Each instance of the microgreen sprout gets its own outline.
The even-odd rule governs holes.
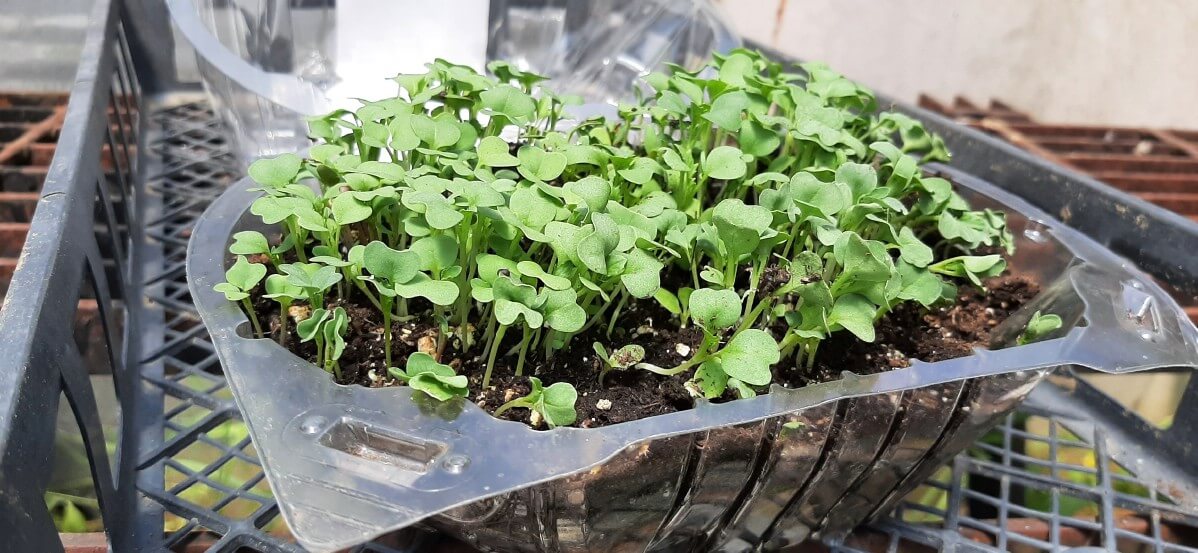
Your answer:
[[[229,301],[240,302],[245,311],[249,315],[256,337],[263,337],[263,333],[250,298],[250,293],[267,274],[267,268],[261,264],[251,263],[243,256],[239,255],[234,265],[226,271],[226,281],[215,286],[215,290],[224,294]]]
[[[805,63],[798,74],[752,50],[740,49],[718,56],[704,71],[649,73],[636,103],[620,105],[616,117],[567,122],[570,99],[553,94],[541,77],[500,61],[489,65],[490,76],[438,59],[424,73],[397,76],[398,95],[309,120],[310,135],[319,142],[303,157],[291,154],[256,161],[249,170],[263,193],[249,209],[275,230],[239,232],[229,249],[239,257],[217,289],[246,310],[258,336],[263,335],[249,295],[265,277],[265,296],[279,305],[282,343],[293,306],[311,310],[296,330],[303,341],[316,343],[316,364],[340,377],[339,360],[348,330],[350,306],[376,309],[386,365],[394,378],[438,400],[466,395],[467,377],[436,361],[445,357],[482,372],[479,382],[486,389],[500,365],[518,377],[571,347],[574,338],[617,340],[648,303],[668,312],[665,326],[697,327],[703,338],[677,366],[648,365],[643,347],[628,344],[610,353],[596,341],[600,382],[609,371],[635,368],[684,379],[697,397],[750,396],[765,390],[778,372],[813,368],[822,342],[840,331],[870,343],[880,320],[905,301],[928,307],[955,300],[957,285],[976,286],[1003,272],[1014,243],[1002,212],[972,209],[947,180],[925,173],[923,162],[949,159],[942,141],[908,116],[878,111],[874,94],[822,65]],[[575,391],[567,382],[544,387],[533,377],[533,393],[500,408],[529,407],[551,427],[573,423]],[[432,329],[436,344],[408,357],[403,370],[391,367],[397,321],[414,321]]]
[[[432,356],[424,352],[415,352],[408,357],[405,370],[394,367],[387,369],[390,375],[406,383],[413,388],[426,394],[431,397],[440,401],[444,401],[456,397],[466,397],[468,393],[467,385],[468,381],[466,376],[457,375],[451,367],[437,362]]]
[[[319,366],[341,379],[339,360],[345,348],[345,334],[348,327],[348,316],[343,307],[336,307],[331,311],[320,308],[316,309],[310,313],[309,317],[297,323],[297,332],[303,342],[314,341],[316,348],[316,357]]]
[[[626,345],[609,354],[605,347],[600,342],[593,342],[593,349],[603,363],[602,367],[598,376],[598,382],[602,387],[605,375],[614,370],[623,370],[635,366],[645,358],[646,352],[643,346],[632,344]]]
[[[1024,330],[1017,339],[1017,345],[1023,345],[1039,341],[1043,339],[1053,332],[1061,327],[1063,323],[1061,317],[1055,314],[1042,314],[1041,311],[1036,311],[1030,318]]]
[[[550,428],[570,425],[575,421],[577,414],[574,406],[578,397],[576,390],[570,384],[559,382],[545,388],[538,377],[529,377],[531,391],[525,396],[514,399],[506,403],[497,409],[494,414],[496,418],[511,408],[527,408],[535,413],[534,419],[539,418],[545,422]]]

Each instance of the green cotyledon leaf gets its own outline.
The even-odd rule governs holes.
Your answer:
[[[538,296],[536,289],[532,286],[518,282],[509,276],[498,276],[493,284],[494,310],[497,321],[504,325],[510,325],[523,318],[529,328],[540,328],[544,321],[544,317],[538,310],[541,306],[544,299]]]
[[[571,284],[570,280],[566,278],[550,274],[543,269],[540,265],[532,261],[525,260],[517,263],[517,269],[521,275],[534,278],[540,281],[547,287],[552,290],[566,290],[570,288]]]
[[[267,272],[267,268],[263,265],[258,263],[250,263],[245,256],[238,255],[235,262],[226,272],[226,281],[241,290],[247,292],[254,288],[265,276]]]
[[[855,232],[844,232],[833,247],[834,258],[843,270],[832,286],[833,294],[838,296],[842,292],[857,290],[860,286],[886,282],[894,271],[893,262],[886,252],[884,244],[871,240],[864,240]]]
[[[262,158],[251,164],[248,170],[249,176],[256,182],[265,186],[275,188],[284,186],[294,181],[302,167],[302,159],[294,154],[286,153],[272,158]]]
[[[378,179],[383,184],[395,184],[401,182],[405,175],[405,170],[399,164],[376,161],[366,161],[356,167],[353,171],[371,176]]]
[[[781,139],[775,131],[765,126],[760,122],[750,118],[741,122],[738,137],[738,144],[745,153],[760,158],[768,156],[776,150],[781,144]]]
[[[763,234],[767,232],[772,221],[772,215],[768,209],[762,206],[746,204],[740,200],[734,198],[724,200],[717,204],[712,213],[712,219],[718,232],[719,239],[724,245],[729,256],[734,259],[753,252],[757,247]]]
[[[610,216],[600,213],[592,214],[592,224],[588,231],[585,226],[577,246],[577,257],[589,270],[602,275],[608,275],[608,256],[619,245],[620,237],[618,228]]]
[[[303,292],[302,288],[290,284],[285,276],[280,274],[272,274],[266,277],[264,288],[265,292],[264,297],[270,298],[282,302],[298,300],[306,297]]]
[[[739,131],[742,121],[742,117],[746,112],[751,102],[746,92],[739,90],[725,92],[713,100],[708,111],[702,117],[719,127],[727,131]]]
[[[325,345],[326,349],[326,355],[329,360],[335,360],[339,359],[344,351],[345,345],[344,337],[348,329],[348,315],[345,309],[341,307],[336,307],[331,312],[331,317],[321,328],[324,334]]]
[[[392,249],[382,242],[374,241],[366,245],[363,255],[363,267],[371,274],[390,283],[405,283],[411,281],[421,267],[421,259],[418,253],[407,250],[401,251]]]
[[[702,288],[693,291],[690,295],[689,302],[689,309],[691,316],[695,323],[712,333],[735,325],[741,314],[741,301],[739,295],[733,290],[719,290],[708,288]]]
[[[484,91],[480,95],[482,107],[494,114],[503,116],[516,123],[521,124],[526,122],[533,116],[536,109],[536,103],[530,95],[510,85],[500,85]]]
[[[723,395],[727,388],[729,378],[723,369],[722,362],[717,358],[713,358],[702,363],[693,376],[692,381],[696,383],[705,398],[710,399],[718,398]]]
[[[339,225],[344,226],[366,220],[372,215],[373,211],[369,202],[365,202],[358,199],[351,193],[346,192],[340,194],[333,198],[331,205],[334,221]]]
[[[875,338],[874,317],[877,312],[877,306],[863,296],[856,294],[847,294],[836,299],[827,319],[828,324],[833,327],[838,325],[852,333],[864,342],[873,342]]]
[[[660,273],[664,265],[651,255],[640,249],[634,249],[627,252],[623,271],[620,275],[620,281],[631,296],[640,299],[652,296],[660,286]]]
[[[930,306],[940,300],[942,294],[944,283],[940,278],[926,269],[917,267],[901,259],[897,264],[897,268],[900,279],[900,286],[896,295],[897,299],[915,301],[926,307]]]
[[[402,283],[394,283],[394,291],[401,297],[410,299],[418,297],[425,298],[435,305],[444,306],[454,304],[460,292],[457,284],[451,281],[433,279],[421,272],[417,272],[412,279]]]
[[[736,334],[728,344],[720,351],[719,356],[724,372],[730,377],[754,386],[764,386],[770,383],[772,376],[770,367],[780,359],[778,344],[768,332],[756,329],[749,329]]]
[[[577,417],[575,406],[578,394],[574,387],[568,383],[562,382],[557,382],[543,389],[537,408],[549,427],[566,426],[574,423]]]
[[[966,277],[977,286],[983,285],[981,279],[996,276],[1002,273],[1006,267],[1006,261],[998,254],[980,256],[959,256],[943,260],[929,266],[929,270],[935,273],[958,277]]]
[[[723,180],[732,180],[741,178],[747,173],[748,167],[743,153],[735,146],[717,146],[707,156],[702,165],[703,172],[711,178]]]
[[[540,294],[542,303],[541,310],[544,315],[545,325],[554,330],[567,333],[577,332],[585,324],[587,317],[586,312],[577,303],[577,295],[573,289],[568,288],[560,290],[542,290]]]
[[[518,149],[517,156],[520,162],[518,169],[521,175],[531,180],[546,182],[558,178],[567,165],[567,158],[565,154],[560,152],[548,152],[541,148],[534,146],[525,146]]]
[[[501,138],[496,136],[489,136],[483,138],[479,143],[477,150],[478,159],[481,164],[492,167],[514,167],[520,164],[520,160],[515,156],[511,155],[509,149],[509,144]]]
[[[934,260],[934,255],[932,249],[920,240],[914,233],[910,227],[903,226],[899,232],[897,243],[900,251],[901,259],[917,267],[925,267]]]
[[[598,176],[590,175],[579,180],[566,183],[563,188],[567,200],[575,205],[586,205],[591,212],[601,212],[607,205],[612,193],[612,185],[605,179]]]
[[[401,199],[402,204],[413,211],[422,214],[430,227],[439,230],[443,230],[452,228],[462,221],[464,217],[453,203],[439,193],[431,191],[407,190],[402,194]]]
[[[459,251],[457,242],[449,235],[434,235],[420,238],[412,242],[409,250],[416,253],[420,260],[420,270],[426,271],[436,276],[457,263]]]
[[[626,180],[635,184],[643,185],[651,181],[655,174],[659,173],[661,169],[660,165],[655,161],[650,158],[642,157],[633,158],[631,165],[627,168],[617,171],[618,174]]]
[[[405,381],[409,386],[430,396],[439,401],[446,401],[455,397],[468,397],[468,380],[466,376],[456,374],[452,367],[439,363],[430,355],[424,352],[415,352],[409,356],[406,362],[406,370],[401,371],[396,367],[391,367],[387,370],[393,377]]]
[[[1061,317],[1055,314],[1043,314],[1038,309],[1031,317],[1024,330],[1017,339],[1017,345],[1023,345],[1041,340],[1054,331],[1062,327],[1063,323]]]
[[[229,246],[229,252],[238,255],[246,255],[265,254],[270,253],[270,247],[267,239],[262,233],[255,231],[241,231],[233,235],[234,242]]]
[[[319,308],[312,311],[307,318],[299,322],[296,327],[297,335],[301,338],[301,342],[306,342],[314,340],[318,336],[323,337],[322,328],[331,318],[331,312],[323,308]]]

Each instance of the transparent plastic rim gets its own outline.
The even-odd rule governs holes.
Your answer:
[[[757,421],[843,399],[902,391],[956,381],[1074,364],[1114,374],[1163,367],[1194,367],[1198,359],[1198,332],[1172,298],[1129,262],[1016,197],[989,184],[943,167],[933,167],[967,190],[990,199],[1036,223],[1036,229],[1062,244],[1075,258],[1065,270],[1072,291],[1081,302],[1080,324],[1055,339],[996,350],[976,350],[972,356],[930,363],[915,361],[910,367],[867,376],[845,373],[840,380],[790,390],[775,385],[767,395],[715,405],[701,400],[694,409],[595,429],[563,428],[536,432],[523,424],[495,419],[469,401],[434,404],[405,387],[380,389],[336,385],[323,370],[295,356],[269,339],[245,339],[236,331],[247,317],[211,287],[223,280],[227,244],[257,194],[248,178],[238,182],[213,203],[197,224],[188,248],[187,269],[191,296],[212,338],[283,514],[297,539],[311,550],[328,551],[346,547],[462,505],[588,470],[635,444],[666,437]],[[330,436],[349,431],[365,444],[372,440],[396,444],[396,456],[357,455],[338,448]],[[1029,314],[1021,313],[1003,323],[1021,328]],[[337,512],[355,513],[351,521]]]

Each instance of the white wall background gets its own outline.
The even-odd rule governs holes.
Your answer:
[[[75,69],[82,50],[83,35],[88,23],[92,0],[0,0],[0,85],[0,89],[12,91],[56,91],[68,89],[74,80]]]
[[[945,101],[959,94],[979,102],[997,97],[1045,121],[1198,128],[1198,2],[1189,0],[714,0],[740,33],[795,56],[824,61],[845,74],[901,100],[913,101],[921,91]]]

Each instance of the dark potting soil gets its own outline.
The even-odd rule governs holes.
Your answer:
[[[596,379],[603,364],[592,348],[594,341],[603,344],[609,352],[631,343],[645,347],[645,362],[667,368],[685,361],[702,341],[702,332],[694,327],[677,329],[674,317],[652,300],[629,303],[609,336],[604,325],[597,324],[573,338],[567,348],[546,359],[530,348],[523,374],[539,377],[546,385],[556,382],[570,382],[578,391],[576,427],[599,427],[692,408],[694,401],[684,385],[690,374],[666,377],[635,369],[609,371],[602,387]],[[913,303],[902,303],[880,321],[874,343],[864,343],[847,332],[838,332],[821,344],[813,369],[797,368],[787,358],[775,366],[775,382],[791,388],[839,378],[843,371],[868,374],[909,366],[910,360],[936,361],[969,355],[975,346],[988,347],[992,330],[1039,291],[1039,285],[1025,277],[1006,275],[987,280],[985,291],[962,285],[955,305],[927,310]],[[338,383],[378,387],[400,385],[386,373],[380,314],[371,306],[350,302],[330,304],[345,307],[351,320]],[[515,356],[498,358],[489,387],[480,390],[485,364],[479,345],[464,353],[455,339],[443,345],[439,359],[470,378],[471,400],[489,412],[529,391],[528,377],[514,375]],[[412,321],[393,324],[392,359],[397,365],[415,351],[437,352],[437,329],[426,323]],[[256,290],[253,299],[264,326],[276,340],[280,329],[279,306]],[[315,345],[298,341],[294,322],[289,321],[286,348],[310,361],[315,357]],[[513,407],[499,418],[530,423],[530,410]],[[763,288],[785,284],[788,274],[773,275],[770,268],[763,275]],[[501,347],[501,354],[519,345],[519,332],[509,332]],[[303,317],[306,306],[292,306],[292,316]],[[730,392],[716,401],[734,399]]]

